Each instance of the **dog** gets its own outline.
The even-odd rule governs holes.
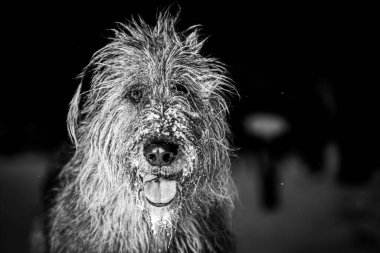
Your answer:
[[[81,82],[71,102],[67,120],[68,128],[75,150],[71,158],[59,172],[56,185],[52,189],[54,195],[49,206],[46,221],[46,246],[49,252],[229,252],[233,250],[233,238],[230,219],[236,193],[230,170],[230,131],[226,119],[229,107],[227,97],[236,91],[227,75],[224,65],[214,58],[202,56],[201,51],[205,41],[199,37],[199,26],[194,26],[182,32],[175,30],[179,15],[172,15],[166,11],[157,14],[157,23],[152,27],[140,18],[119,25],[112,40],[95,54],[80,76]]]

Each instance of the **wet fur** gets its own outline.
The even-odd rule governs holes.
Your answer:
[[[224,95],[233,89],[225,75],[225,68],[215,59],[201,56],[200,51],[205,40],[199,40],[197,26],[180,33],[175,30],[176,18],[166,12],[158,15],[157,25],[151,27],[141,20],[119,25],[111,42],[95,54],[81,76],[81,84],[71,102],[67,123],[76,150],[71,159],[61,170],[58,177],[58,183],[54,189],[55,196],[51,205],[47,222],[48,246],[50,252],[155,252],[160,249],[169,252],[228,252],[232,250],[232,241],[229,219],[233,206],[234,188],[230,173],[229,146],[229,130],[226,120],[228,109]],[[156,169],[148,165],[140,154],[143,143],[153,138],[164,138],[179,143],[182,157],[177,164],[162,169],[159,173],[173,172],[180,167],[185,170],[180,176],[181,188],[179,200],[172,207],[168,223],[153,224],[151,211],[138,196],[142,186],[139,177]],[[138,102],[130,94],[137,89],[142,95]],[[91,85],[87,91],[83,89],[87,82]]]

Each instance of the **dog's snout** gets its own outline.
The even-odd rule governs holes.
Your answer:
[[[178,151],[178,145],[172,143],[160,142],[151,142],[145,146],[144,149],[144,155],[149,164],[153,166],[169,166],[175,159],[177,155]]]

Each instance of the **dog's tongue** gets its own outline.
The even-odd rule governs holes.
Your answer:
[[[164,204],[168,203],[175,197],[176,193],[176,183],[178,183],[174,180],[158,179],[153,179],[153,180],[145,182],[144,187],[144,192],[147,199],[151,202],[157,204]]]

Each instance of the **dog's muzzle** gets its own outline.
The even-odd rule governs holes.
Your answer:
[[[145,175],[142,180],[143,180],[143,185],[144,194],[146,199],[149,204],[157,207],[161,207],[169,205],[173,201],[177,194],[177,181],[178,173],[176,172],[162,173],[159,171],[161,167],[165,167],[169,166],[176,160],[178,153],[178,145],[174,143],[166,141],[158,140],[156,141],[149,141],[144,147],[144,156],[148,163],[152,166],[158,168],[158,172]]]

